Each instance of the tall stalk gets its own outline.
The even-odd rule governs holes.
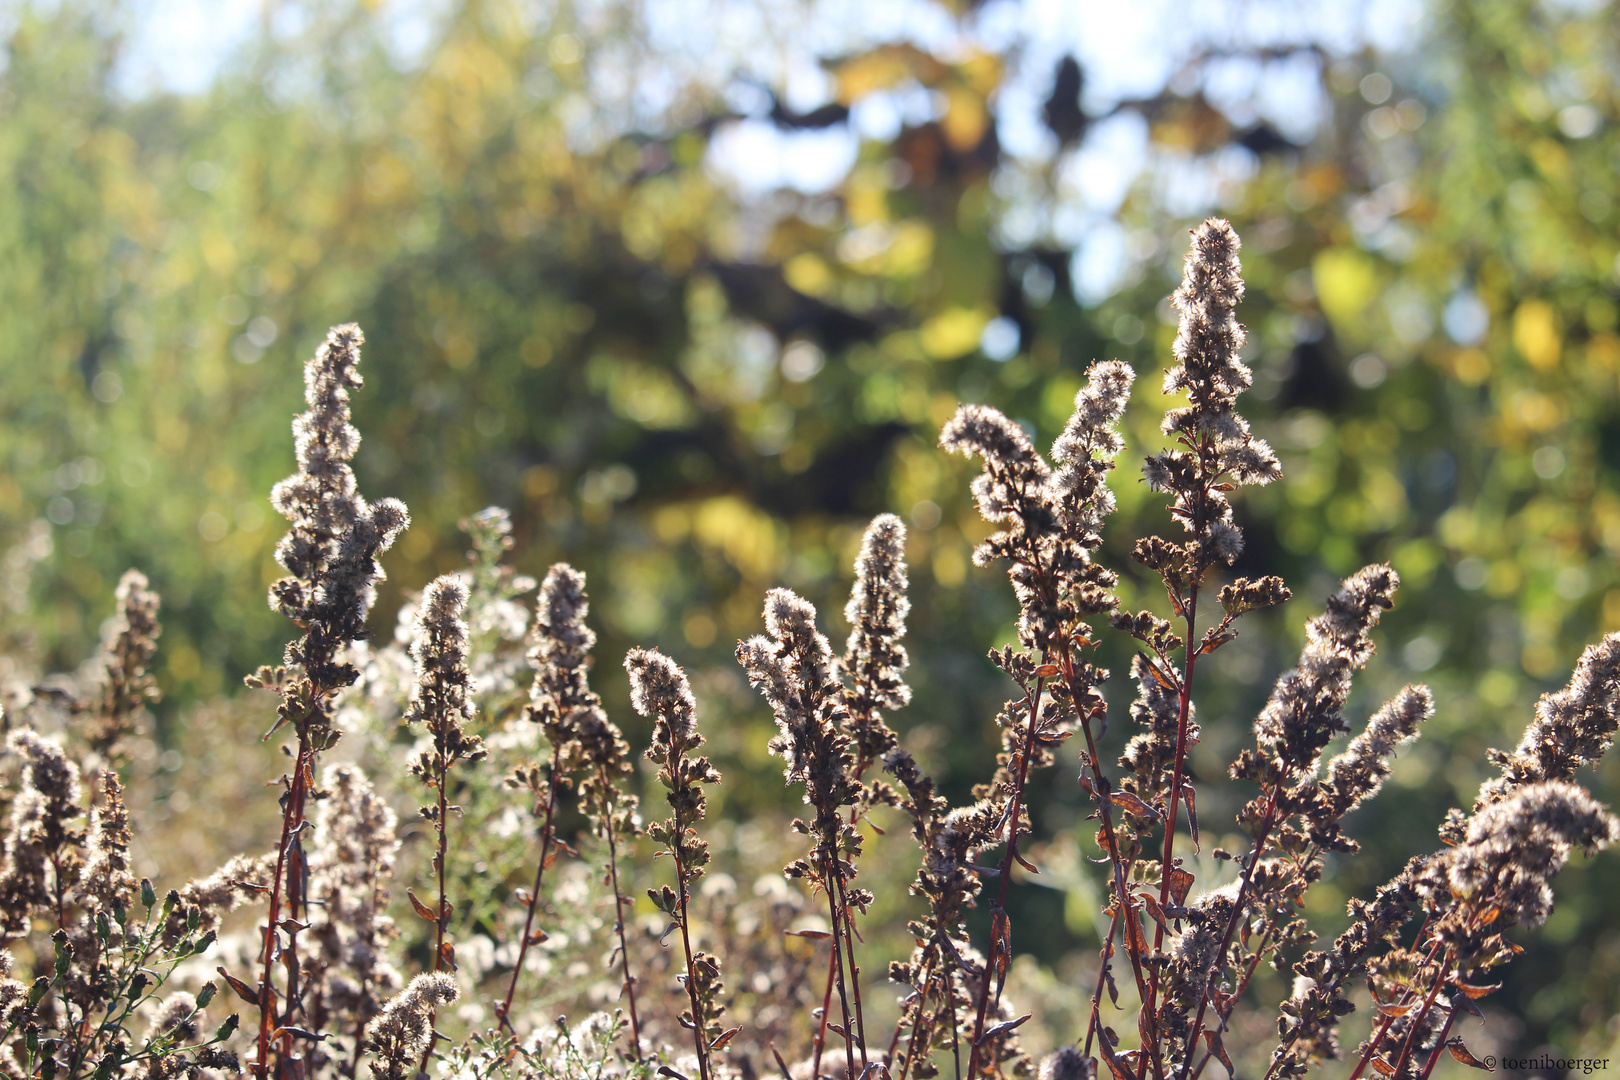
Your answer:
[[[432,863],[437,882],[436,904],[430,913],[418,905],[418,914],[431,919],[435,928],[433,974],[455,969],[453,944],[446,935],[452,908],[446,886],[449,849],[449,788],[452,767],[464,761],[477,761],[487,756],[480,739],[465,729],[472,716],[471,681],[467,666],[468,628],[464,618],[469,589],[458,575],[443,575],[425,588],[419,603],[411,651],[417,678],[405,722],[425,724],[433,742],[411,760],[410,771],[435,793],[435,804],[422,810],[435,825],[436,847]],[[430,1037],[423,1050],[420,1071],[426,1071],[437,1041]],[[437,1006],[428,1009],[430,1027]]]
[[[296,734],[293,768],[281,800],[282,818],[260,958],[262,968],[255,994],[260,1012],[253,1070],[260,1080],[268,1080],[274,1032],[281,1030],[277,1075],[285,1080],[298,1080],[292,1033],[302,1010],[297,930],[305,921],[307,863],[303,849],[307,803],[319,754],[336,743],[340,734],[331,725],[333,697],[358,679],[358,671],[339,656],[349,644],[365,636],[365,622],[383,573],[375,560],[409,523],[404,505],[390,498],[370,504],[356,493],[350,462],[360,438],[350,423],[349,391],[363,385],[357,369],[363,337],[357,325],[335,326],[305,369],[306,411],[292,421],[299,472],[274,486],[271,504],[292,523],[276,550],[276,559],[290,574],[270,586],[270,605],[304,629],[303,636],[286,646],[286,668],[262,668],[247,679],[248,685],[272,689],[281,697],[277,721],[265,738],[289,723]],[[288,973],[282,991],[275,988],[274,966],[278,956]]]
[[[692,885],[700,878],[709,859],[708,846],[694,831],[706,811],[705,786],[719,782],[720,776],[705,757],[691,755],[704,741],[695,724],[695,703],[684,670],[657,650],[632,649],[624,661],[630,678],[632,704],[639,714],[653,721],[653,740],[645,756],[659,766],[658,780],[665,788],[671,816],[648,827],[648,834],[665,848],[674,865],[676,884],[647,892],[652,901],[671,918],[681,934],[690,1014],[683,1019],[692,1032],[701,1080],[711,1080],[710,1047],[720,1038],[718,998],[723,989],[718,959],[693,950],[688,905]]]

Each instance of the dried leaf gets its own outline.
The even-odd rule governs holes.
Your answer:
[[[1183,784],[1182,793],[1187,809],[1191,836],[1196,854],[1201,851],[1199,839],[1199,829],[1196,804],[1196,792],[1192,784]]]
[[[1173,867],[1168,871],[1169,879],[1169,896],[1175,906],[1180,907],[1184,906],[1191,887],[1195,880],[1195,876],[1190,872]]]
[[[1130,905],[1122,917],[1131,950],[1139,957],[1146,957],[1150,951],[1146,937],[1139,923],[1134,905]]]
[[[728,1029],[723,1032],[712,1041],[709,1047],[711,1051],[722,1049],[743,1029],[739,1026]]]
[[[1202,1033],[1205,1042],[1210,1051],[1222,1064],[1227,1071],[1229,1079],[1235,1075],[1235,1070],[1218,1032],[1210,1029],[1204,1029]]]
[[[791,1071],[780,1053],[776,1048],[773,1043],[770,1047],[771,1052],[785,1080],[793,1080]]]
[[[1452,985],[1469,998],[1477,1000],[1501,988],[1501,983],[1481,986],[1466,984],[1460,981],[1453,980]]]
[[[407,889],[407,896],[415,913],[424,920],[437,925],[439,917],[424,903],[414,895],[414,891]]]
[[[1138,896],[1143,902],[1150,917],[1162,928],[1169,932],[1164,911],[1156,899],[1149,893],[1143,893]]]
[[[1115,791],[1110,794],[1111,801],[1129,814],[1140,817],[1145,817],[1156,822],[1162,819],[1162,815],[1136,795],[1127,791]]]
[[[830,932],[812,929],[804,929],[800,930],[792,930],[784,932],[786,936],[797,936],[812,940],[825,940],[832,936]]]
[[[441,962],[451,971],[456,971],[458,970],[455,960],[455,949],[450,941],[445,941],[440,944],[438,952]]]
[[[987,1029],[983,1033],[975,1043],[975,1046],[981,1045],[991,1039],[1019,1027],[1031,1018],[1032,1014],[1026,1014],[1015,1019],[998,1023]]]
[[[1383,1076],[1393,1076],[1396,1071],[1393,1065],[1382,1057],[1374,1057],[1371,1062],[1374,1069]]]
[[[1379,1015],[1387,1017],[1400,1017],[1405,1015],[1414,1007],[1414,1003],[1400,1004],[1385,1004],[1379,1003],[1376,1008]]]
[[[1145,668],[1162,688],[1173,693],[1178,691],[1173,681],[1161,671],[1157,665],[1144,654],[1143,659]]]
[[[1044,664],[1034,669],[1034,674],[1039,678],[1053,678],[1058,676],[1061,672],[1060,668],[1056,665],[1052,664]]]
[[[247,1003],[256,1007],[260,1007],[260,996],[256,990],[241,980],[231,975],[221,966],[216,969],[220,975],[224,978],[236,994]]]
[[[1485,1071],[1492,1071],[1486,1065],[1472,1055],[1460,1038],[1453,1038],[1446,1043],[1447,1049],[1453,1058],[1465,1065]]]
[[[666,1065],[657,1068],[657,1075],[670,1077],[674,1080],[690,1080],[685,1075]]]

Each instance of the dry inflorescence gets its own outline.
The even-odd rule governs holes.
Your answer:
[[[595,636],[584,574],[561,562],[546,573],[531,616],[518,599],[537,584],[502,564],[513,526],[497,507],[469,518],[470,567],[434,580],[407,605],[396,644],[371,647],[365,631],[383,553],[409,521],[403,505],[357,494],[348,395],[359,386],[359,328],[335,327],[305,371],[307,411],[293,422],[299,469],[271,497],[292,524],[275,555],[288,574],[270,588],[270,604],[299,627],[283,661],[248,680],[280,697],[270,736],[286,738],[278,839],[164,895],[134,875],[124,782],[153,684],[159,598],[136,570],[123,577],[96,693],[67,697],[67,731],[12,728],[5,746],[17,765],[0,863],[0,931],[16,951],[0,950],[0,1072],[42,1080],[215,1080],[247,1070],[264,1080],[417,1079],[435,1068],[466,1080],[635,1077],[831,1080],[1040,1076],[1041,1080],[1197,1080],[1213,1062],[1230,1074],[1235,1013],[1255,1009],[1262,963],[1292,975],[1265,1079],[1300,1076],[1343,1055],[1338,1028],[1364,984],[1375,1012],[1348,1075],[1426,1079],[1443,1053],[1474,1064],[1458,1026],[1517,948],[1505,933],[1542,924],[1553,907],[1549,882],[1577,848],[1590,853],[1620,839],[1620,823],[1572,778],[1611,747],[1620,715],[1620,634],[1586,650],[1567,689],[1543,697],[1519,747],[1490,755],[1501,772],[1441,824],[1442,851],[1414,859],[1370,898],[1350,901],[1351,926],[1322,949],[1301,912],[1329,857],[1357,853],[1345,819],[1382,789],[1395,755],[1436,711],[1428,687],[1405,686],[1335,755],[1355,677],[1374,655],[1374,631],[1400,583],[1388,565],[1351,573],[1307,627],[1298,663],[1280,676],[1229,772],[1247,798],[1237,816],[1248,850],[1193,862],[1203,847],[1189,753],[1203,735],[1192,695],[1196,673],[1250,614],[1291,598],[1279,577],[1230,577],[1245,542],[1230,495],[1282,477],[1277,457],[1236,410],[1251,375],[1241,358],[1239,240],[1224,220],[1196,228],[1175,304],[1182,318],[1163,392],[1187,397],[1162,419],[1169,445],[1144,458],[1146,487],[1164,495],[1180,536],[1137,538],[1131,554],[1165,595],[1159,610],[1122,608],[1118,572],[1099,561],[1133,371],[1121,362],[1094,363],[1048,460],[1021,426],[988,406],[964,405],[940,432],[940,447],[981,462],[971,493],[994,531],[973,553],[976,564],[1004,563],[1020,610],[1016,639],[989,654],[1014,690],[995,718],[1001,747],[993,775],[953,807],[886,717],[908,704],[906,527],[880,514],[863,534],[839,657],[808,600],[784,588],[765,595],[762,633],[738,644],[735,656],[777,722],[769,747],[810,810],[792,825],[803,845],[784,869],[743,888],[710,862],[708,802],[721,777],[701,751],[697,701],[685,670],[657,649],[633,648],[623,661],[668,815],[643,826],[631,747],[590,684]],[[1073,737],[1106,895],[1085,1023],[1037,1064],[1024,1047],[1008,978],[1018,941],[1007,901],[1017,872],[1031,872],[1031,778]],[[878,899],[859,875],[880,813],[904,815],[915,860],[909,954],[886,968],[900,994],[892,1028],[864,966],[875,951],[860,929]],[[1111,763],[1101,752],[1108,711],[1095,651],[1107,627],[1133,643],[1131,733]],[[396,925],[393,880],[410,839],[426,839],[431,888],[404,891],[413,917]],[[600,1011],[576,1024],[543,1010],[576,977]],[[393,781],[401,757],[431,798],[402,825]],[[642,836],[667,860],[640,903],[625,882],[645,872]],[[247,903],[257,916],[243,934],[230,931],[230,911]],[[318,769],[348,728],[350,758]],[[594,880],[608,889],[610,917],[590,905]],[[410,752],[381,720],[420,732]]]

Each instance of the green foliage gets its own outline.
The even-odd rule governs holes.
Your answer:
[[[1208,57],[1152,99],[1122,105],[1147,120],[1152,163],[1117,214],[1133,240],[1118,291],[1088,308],[1073,300],[1069,237],[1010,227],[1020,213],[1049,223],[1074,202],[1062,169],[1099,117],[1052,108],[1053,158],[1011,159],[992,122],[1014,57],[881,43],[826,62],[835,108],[915,84],[935,95],[938,116],[863,144],[850,174],[826,195],[740,201],[713,180],[704,159],[729,110],[721,77],[678,84],[670,110],[645,122],[588,102],[592,60],[659,61],[628,6],[592,23],[563,7],[543,26],[504,2],[457,5],[416,60],[400,62],[371,4],[308,5],[298,34],[254,41],[204,95],[127,97],[116,88],[117,26],[86,3],[20,8],[7,32],[0,90],[0,306],[13,315],[0,345],[0,523],[9,705],[40,675],[88,656],[118,574],[140,565],[166,600],[159,735],[181,746],[181,710],[228,690],[291,633],[263,604],[277,530],[263,494],[290,469],[286,421],[299,408],[294,371],[333,322],[361,322],[374,384],[356,399],[361,490],[408,502],[417,522],[388,556],[380,628],[408,591],[463,564],[456,522],[489,502],[512,507],[520,571],[567,558],[593,580],[604,655],[655,640],[688,664],[722,745],[716,812],[741,817],[781,801],[765,750],[771,727],[728,660],[733,641],[753,632],[765,588],[785,582],[827,611],[870,515],[892,509],[910,520],[914,651],[931,673],[900,725],[949,791],[963,792],[995,744],[977,721],[1000,705],[983,649],[1009,639],[1015,610],[994,576],[969,564],[983,531],[965,493],[966,466],[940,461],[932,442],[959,399],[992,403],[1051,441],[1092,358],[1119,356],[1144,374],[1161,368],[1174,330],[1150,316],[1180,273],[1176,230],[1207,208],[1173,185],[1236,156],[1251,170],[1213,195],[1244,237],[1256,428],[1278,449],[1288,481],[1239,500],[1250,547],[1233,575],[1276,569],[1304,596],[1367,561],[1388,560],[1404,577],[1377,696],[1422,670],[1448,705],[1430,725],[1434,743],[1402,760],[1391,783],[1425,821],[1473,795],[1486,746],[1511,744],[1536,693],[1561,680],[1583,642],[1620,626],[1620,387],[1612,11],[1514,0],[1439,3],[1411,50],[1317,56],[1328,114],[1301,148],[1216,107]],[[1572,1045],[1620,1010],[1620,933],[1602,897],[1620,887],[1611,864],[1571,869],[1547,938],[1511,975],[1533,1036]],[[1302,619],[1288,609],[1256,624],[1214,662],[1209,715],[1250,716]],[[1069,778],[1042,781],[1037,837],[1057,836],[1085,813]],[[1121,536],[1164,530],[1156,500],[1131,481],[1117,483]],[[1132,446],[1156,446],[1164,398],[1144,379],[1125,421]],[[1359,833],[1395,856],[1424,846],[1402,822],[1373,807]],[[1322,894],[1365,895],[1394,868],[1368,859],[1323,882]],[[1158,584],[1105,546],[1128,609],[1152,605]],[[1209,722],[1194,768],[1214,774],[1237,746],[1235,726]],[[999,362],[978,347],[995,316],[1017,324],[1019,347]],[[1050,962],[1095,936],[1054,918]],[[614,715],[632,721],[622,677],[598,686]],[[498,794],[470,791],[472,821],[496,816]],[[1592,786],[1611,800],[1619,775],[1612,761]],[[494,846],[468,863],[505,871]],[[1264,71],[1286,48],[1249,56]]]

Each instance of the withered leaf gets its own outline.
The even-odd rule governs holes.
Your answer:
[[[1447,1042],[1447,1049],[1453,1058],[1465,1065],[1486,1071],[1490,1071],[1486,1065],[1472,1055],[1460,1038],[1453,1038]]]
[[[1454,980],[1452,984],[1465,995],[1469,998],[1477,1000],[1501,988],[1501,983],[1482,986],[1468,984]]]
[[[977,1046],[995,1037],[1017,1028],[1030,1019],[1033,1014],[1026,1014],[1015,1019],[1000,1022],[985,1030],[975,1044]]]
[[[247,1003],[256,1007],[260,1007],[260,996],[256,990],[243,981],[231,975],[221,966],[216,969],[238,996]]]
[[[1196,792],[1192,784],[1183,784],[1182,793],[1187,809],[1191,836],[1196,854],[1201,851],[1196,803]]]
[[[1206,1029],[1201,1033],[1211,1053],[1213,1053],[1227,1071],[1229,1079],[1235,1075],[1235,1069],[1218,1032],[1210,1029]]]
[[[1195,875],[1182,869],[1173,867],[1168,871],[1169,877],[1169,895],[1175,906],[1180,907],[1184,906],[1191,887],[1195,880]]]
[[[438,916],[424,903],[414,895],[414,891],[407,889],[407,895],[414,912],[422,919],[431,923],[437,924]]]

